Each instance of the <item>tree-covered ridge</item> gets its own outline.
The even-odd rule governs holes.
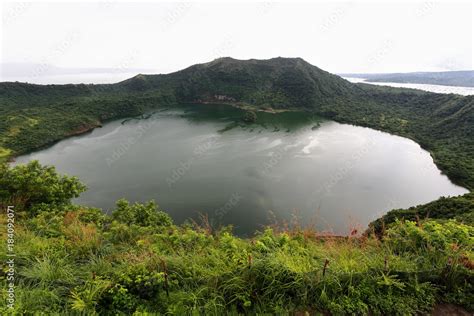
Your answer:
[[[0,168],[0,206],[15,204],[15,238],[16,300],[13,312],[4,305],[0,306],[1,314],[92,315],[142,315],[159,314],[180,315],[199,314],[212,315],[235,314],[310,314],[329,313],[333,315],[361,314],[382,315],[411,315],[431,312],[436,304],[453,303],[473,312],[474,278],[473,227],[453,220],[445,221],[425,220],[418,223],[397,221],[387,226],[381,239],[373,235],[344,237],[322,236],[309,228],[289,228],[269,227],[248,240],[233,236],[230,227],[213,230],[207,225],[187,224],[179,226],[153,202],[133,205],[122,199],[109,217],[100,210],[72,204],[70,200],[85,189],[78,179],[57,174],[54,168],[32,162],[27,165],[12,167],[4,165]],[[6,271],[1,270],[2,299],[6,298]],[[6,216],[4,212],[0,216],[0,226],[6,227]],[[0,252],[5,258],[7,247],[1,247]],[[0,238],[6,238],[3,228]]]
[[[414,90],[372,86],[365,84],[353,84],[337,76],[324,71],[298,58],[277,58],[266,60],[237,60],[230,58],[221,58],[208,63],[196,65],[174,73],[163,75],[139,75],[116,84],[94,85],[34,85],[22,83],[0,83],[0,159],[20,154],[44,146],[68,136],[86,131],[98,126],[108,119],[137,115],[156,107],[169,106],[185,102],[204,103],[225,103],[255,109],[294,109],[311,112],[340,122],[370,127],[413,139],[431,152],[436,164],[455,182],[470,189],[474,188],[474,96],[465,96],[431,93]]]

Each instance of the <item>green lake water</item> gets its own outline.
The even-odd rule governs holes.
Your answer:
[[[98,207],[110,212],[119,198],[142,202],[153,199],[179,223],[188,218],[197,218],[199,214],[207,214],[213,226],[232,224],[237,234],[249,235],[276,219],[280,221],[290,221],[296,217],[301,225],[312,225],[319,230],[345,234],[354,228],[365,228],[368,223],[391,209],[411,206],[427,202],[443,196],[464,194],[467,190],[451,183],[435,166],[429,154],[411,140],[370,129],[323,120],[305,113],[288,112],[277,114],[259,113],[256,124],[244,124],[239,119],[244,115],[241,110],[226,105],[187,105],[177,108],[160,110],[138,118],[111,122],[87,134],[66,139],[49,148],[16,158],[16,163],[23,163],[33,159],[56,166],[59,172],[77,176],[89,187],[76,202]]]

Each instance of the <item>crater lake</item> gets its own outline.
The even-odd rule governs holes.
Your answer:
[[[242,120],[244,110],[225,105],[195,104],[156,111],[140,117],[110,122],[86,134],[65,139],[46,149],[18,157],[14,164],[37,160],[43,164],[54,165],[59,172],[76,176],[89,187],[75,202],[82,204],[102,208],[109,213],[114,209],[116,199],[125,198],[133,202],[145,202],[152,199],[178,223],[207,214],[210,223],[215,227],[232,223],[235,233],[246,236],[275,221],[293,223],[337,234],[347,234],[355,228],[364,229],[368,223],[392,209],[409,207],[434,200],[441,196],[463,195],[467,190],[454,184],[436,167],[429,153],[412,140],[367,128],[348,125],[322,119],[303,112],[257,113],[257,122],[245,124]]]

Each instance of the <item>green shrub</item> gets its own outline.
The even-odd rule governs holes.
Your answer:
[[[130,225],[133,224],[140,226],[167,227],[171,226],[173,224],[170,216],[166,213],[157,209],[159,208],[153,200],[145,204],[136,203],[131,205],[128,201],[122,199],[117,202],[117,207],[112,213],[112,218],[117,221],[123,223]]]
[[[50,166],[42,166],[36,161],[32,161],[27,164],[8,168],[3,165],[0,169],[0,204],[5,205],[11,202],[18,210],[27,211],[34,216],[42,210],[55,209],[66,204],[70,204],[70,200],[79,196],[79,194],[85,191],[85,187],[76,177],[61,176],[57,174],[55,168]]]
[[[459,223],[453,220],[442,223],[437,222],[432,220],[424,222],[419,225],[417,223],[409,221],[403,222],[398,221],[391,227],[387,230],[386,241],[395,251],[400,252],[407,251],[417,253],[421,251],[439,251],[448,252],[452,251],[460,246],[471,248],[474,246],[474,227]]]

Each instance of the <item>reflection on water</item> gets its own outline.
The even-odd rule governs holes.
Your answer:
[[[78,176],[90,188],[76,202],[112,210],[114,201],[122,197],[136,202],[153,199],[179,223],[200,213],[208,213],[214,224],[233,224],[237,233],[244,235],[250,234],[268,222],[270,211],[279,219],[290,219],[292,213],[298,214],[303,224],[314,224],[319,230],[331,230],[337,233],[348,233],[353,226],[366,224],[391,209],[415,205],[433,200],[443,195],[459,195],[468,191],[451,183],[434,165],[429,154],[413,141],[374,130],[322,120],[305,113],[288,112],[279,114],[258,113],[258,123],[250,125],[241,123],[242,111],[228,106],[206,105],[187,105],[177,109],[156,112],[148,118],[112,122],[89,134],[64,140],[47,149],[17,158],[18,164],[35,158],[45,164],[55,165],[59,171]]]

